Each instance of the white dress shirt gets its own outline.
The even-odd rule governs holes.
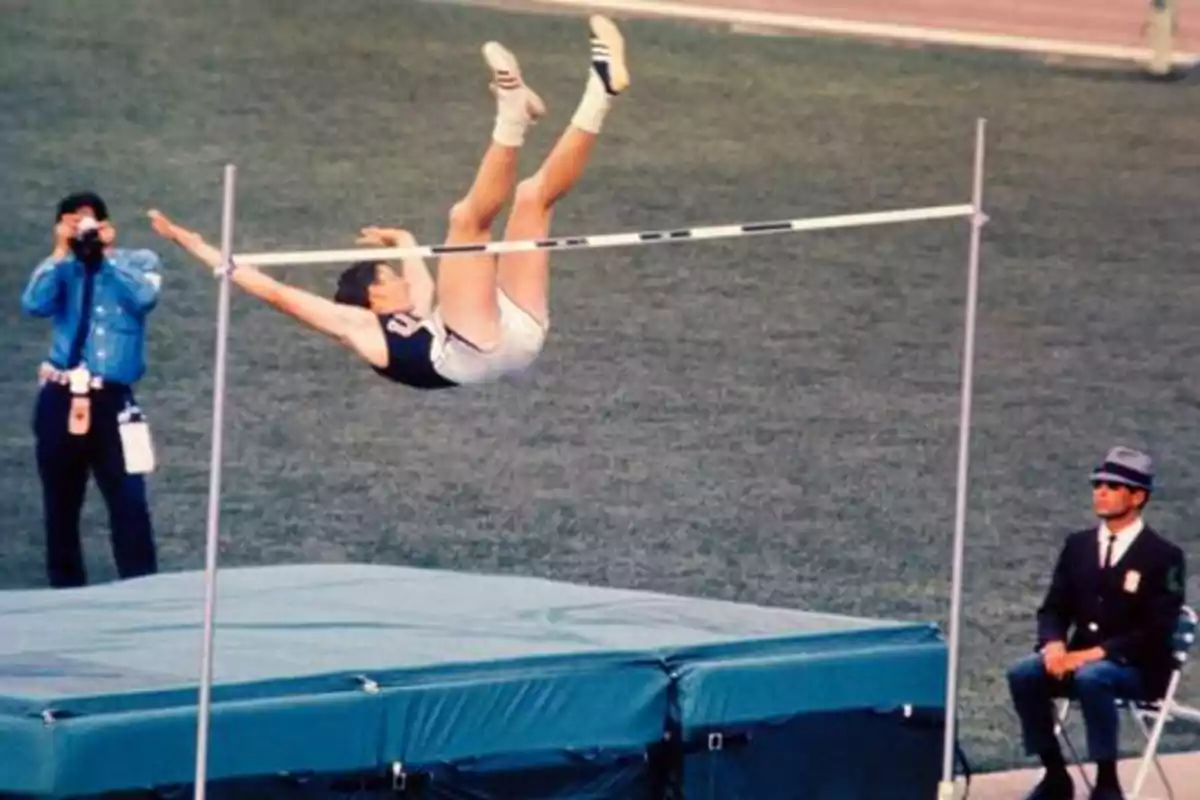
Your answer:
[[[1117,533],[1113,548],[1112,564],[1116,565],[1127,551],[1144,527],[1144,521],[1139,517],[1136,521]],[[1099,526],[1097,535],[1099,548],[1099,563],[1102,569],[1105,565],[1105,558],[1109,539],[1112,533],[1105,522]]]

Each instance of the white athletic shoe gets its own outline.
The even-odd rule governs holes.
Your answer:
[[[592,58],[592,67],[603,83],[608,94],[614,96],[619,94],[627,88],[630,82],[630,77],[625,57],[625,45],[624,38],[615,24],[609,18],[599,15],[595,15],[590,18]]]
[[[482,48],[484,58],[493,74],[491,89],[501,104],[516,102],[515,98],[521,97],[524,111],[531,122],[547,113],[545,104],[541,97],[523,82],[519,64],[514,54],[498,42],[489,41]]]

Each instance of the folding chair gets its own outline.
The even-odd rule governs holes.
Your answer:
[[[1200,709],[1177,703],[1176,695],[1190,649],[1196,639],[1198,623],[1197,613],[1190,607],[1183,605],[1173,638],[1173,653],[1176,664],[1163,697],[1159,701],[1147,702],[1118,699],[1117,706],[1126,710],[1136,722],[1146,742],[1134,783],[1127,800],[1146,800],[1141,793],[1151,765],[1155,767],[1169,798],[1174,799],[1173,789],[1158,757],[1158,748],[1166,723],[1172,720],[1185,720],[1200,723]],[[1066,724],[1073,703],[1068,699],[1061,699],[1057,703],[1058,707],[1056,733],[1065,744],[1084,783],[1090,792],[1093,786],[1084,769],[1082,760],[1067,733]]]

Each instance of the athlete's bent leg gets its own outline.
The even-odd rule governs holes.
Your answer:
[[[523,84],[516,58],[498,43],[489,42],[482,51],[493,74],[492,88],[497,98],[497,112],[493,136],[469,190],[451,209],[445,243],[450,245],[486,242],[490,239],[492,224],[512,192],[515,180],[517,152],[523,143],[526,127],[545,111],[542,100]],[[500,337],[499,312],[496,300],[496,261],[492,255],[483,255],[443,257],[437,269],[437,301],[443,321],[454,333],[485,350],[495,345]]]
[[[612,101],[629,83],[624,41],[617,27],[607,18],[595,16],[591,19],[591,64],[584,94],[570,124],[536,173],[518,184],[511,214],[505,232],[505,240],[522,240],[544,238],[549,232],[554,204],[569,192],[581,178]],[[518,306],[529,313],[545,328],[549,323],[549,253],[545,251],[501,254],[498,259],[498,278],[500,289]]]

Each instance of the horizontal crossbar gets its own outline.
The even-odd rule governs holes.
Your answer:
[[[399,248],[362,248],[335,250],[245,253],[233,255],[233,264],[256,267],[327,264],[366,260],[391,260],[409,257],[447,257],[488,253],[496,254],[517,252],[592,249],[741,237],[804,231],[812,231],[969,217],[977,212],[972,204],[963,204],[857,214],[652,231],[559,237],[534,240],[498,241],[473,244],[424,246]]]

